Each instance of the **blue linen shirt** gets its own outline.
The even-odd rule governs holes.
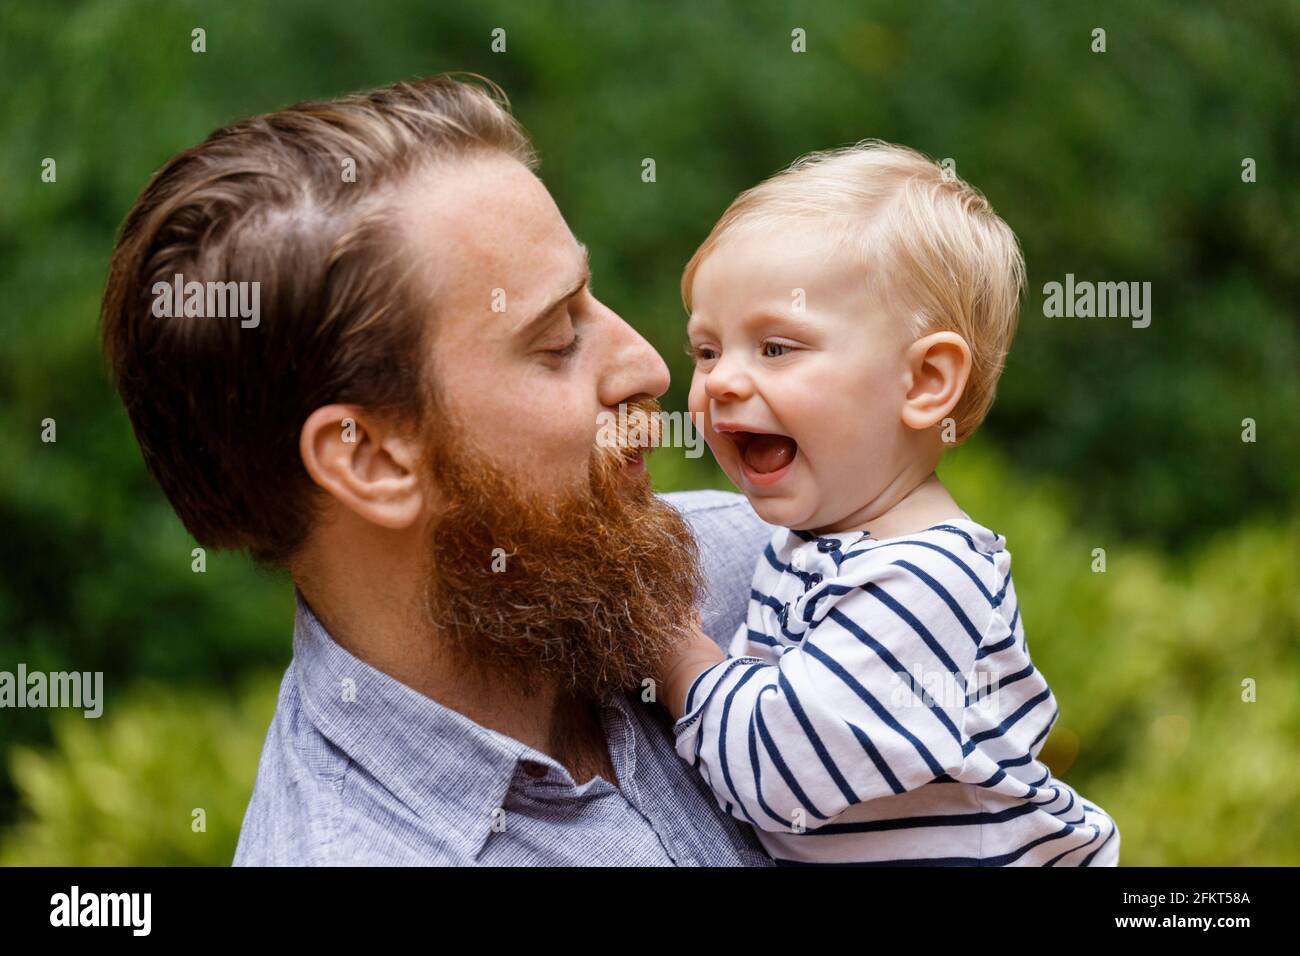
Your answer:
[[[366,664],[335,643],[299,595],[294,630],[294,656],[283,680],[234,858],[234,865],[711,865],[771,865],[751,829],[722,812],[703,781],[675,752],[671,718],[661,705],[642,703],[638,691],[615,692],[600,703],[601,720],[621,789],[598,776],[579,786],[561,764],[542,752],[478,724]],[[701,612],[706,633],[723,648],[744,618],[753,565],[772,532],[739,494],[705,491],[664,495],[687,518],[698,541],[707,584]]]

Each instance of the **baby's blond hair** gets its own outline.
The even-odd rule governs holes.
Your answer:
[[[953,412],[956,444],[966,439],[983,420],[993,402],[996,386],[1018,323],[1019,302],[1025,279],[1025,266],[1016,236],[979,191],[955,176],[954,172],[912,149],[870,139],[853,146],[807,154],[782,171],[740,194],[729,206],[685,268],[682,280],[683,301],[690,312],[692,283],[700,265],[726,234],[738,227],[769,226],[793,220],[814,219],[858,257],[864,269],[889,280],[879,285],[882,307],[907,314],[916,337],[939,331],[955,331],[969,344],[973,366],[964,392]]]

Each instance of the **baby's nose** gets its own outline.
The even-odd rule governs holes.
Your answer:
[[[714,401],[730,401],[743,400],[752,393],[752,383],[744,369],[736,362],[729,362],[724,355],[707,374],[705,384],[706,394]]]

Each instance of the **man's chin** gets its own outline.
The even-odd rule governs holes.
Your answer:
[[[677,511],[654,494],[643,459],[599,448],[593,453],[586,482],[559,493],[526,493],[481,455],[470,455],[463,447],[441,450],[433,472],[443,500],[441,512],[430,528],[428,612],[435,631],[463,666],[485,679],[510,681],[523,695],[549,688],[592,697],[639,684],[653,673],[662,657],[684,637],[701,586],[695,544],[688,526]]]
[[[632,480],[643,479],[648,483],[649,477],[644,455],[642,454],[638,454],[627,459],[621,466],[622,470],[627,477]]]

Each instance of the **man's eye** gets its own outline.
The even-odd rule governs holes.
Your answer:
[[[579,336],[575,334],[568,344],[560,348],[545,350],[547,355],[553,355],[562,358],[566,358],[574,354],[577,350],[580,340]]]
[[[764,343],[762,349],[763,356],[769,358],[776,358],[793,351],[793,347],[780,343],[768,341]]]

